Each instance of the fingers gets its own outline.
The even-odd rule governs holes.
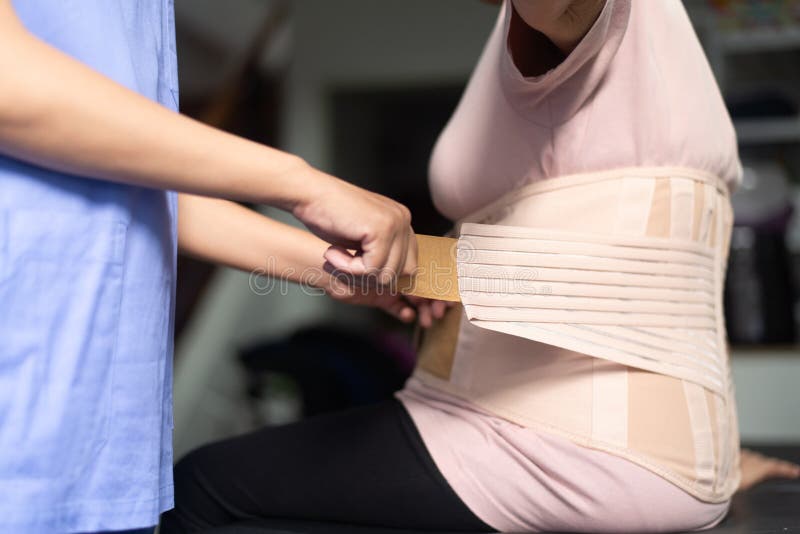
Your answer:
[[[378,282],[382,284],[388,284],[394,281],[400,274],[406,274],[416,267],[416,239],[410,225],[411,219],[410,213],[406,207],[384,197],[379,197],[386,203],[380,219],[370,230],[372,236],[365,239],[363,247],[363,260],[366,270],[376,273]],[[413,251],[413,255],[409,261],[409,251]]]
[[[432,314],[430,302],[422,302],[417,306],[417,310],[419,323],[422,328],[430,328],[433,324],[433,314]]]
[[[384,310],[404,323],[409,323],[413,321],[416,316],[416,313],[413,307],[409,305],[409,303],[400,298],[397,298],[384,307]]]
[[[417,304],[420,325],[424,328],[428,328],[432,326],[435,320],[439,320],[443,318],[446,312],[450,307],[447,302],[438,300],[420,299],[422,301]]]
[[[404,266],[400,274],[403,275],[413,275],[417,269],[418,263],[418,246],[416,236],[412,228],[409,226],[407,231],[408,233],[407,237],[408,247]]]
[[[378,307],[402,322],[409,323],[415,319],[417,314],[413,306],[401,296],[389,294],[376,295],[372,294],[371,296],[366,296],[362,295],[360,303]]]
[[[328,295],[337,300],[352,300],[357,301],[359,296],[359,289],[355,277],[333,266],[330,262],[326,262],[323,266],[323,270],[331,275],[326,291]]]
[[[431,307],[434,319],[439,319],[443,318],[446,312],[449,307],[445,301],[433,301]]]
[[[338,269],[356,276],[371,274],[380,284],[391,284],[399,275],[416,267],[416,243],[411,224],[411,215],[406,207],[384,196],[367,191],[309,167],[307,171],[313,193],[308,199],[293,206],[292,212],[309,230],[335,247],[326,252],[326,260]],[[348,249],[360,251],[355,255],[347,252]]]
[[[410,275],[417,269],[417,246],[416,235],[410,226],[403,230],[402,237],[393,239],[393,245],[385,266],[378,278],[378,282],[382,284],[390,284],[395,281],[397,276]]]
[[[338,270],[347,271],[352,261],[352,255],[347,250],[340,246],[332,245],[326,251],[323,255],[325,260],[331,264],[333,268]]]
[[[392,241],[390,252],[385,264],[377,274],[377,280],[379,284],[389,285],[394,281],[399,274],[405,262],[405,258],[407,254],[408,246],[408,239],[399,239],[395,237]]]
[[[399,212],[392,206],[381,206],[382,210],[373,220],[367,229],[368,233],[362,243],[363,258],[364,264],[368,271],[377,275],[379,281],[382,281],[385,275],[384,271],[389,267],[390,258],[396,263],[402,254],[402,248],[397,251],[397,236],[399,221]]]
[[[790,462],[781,460],[782,461],[777,461],[772,472],[775,477],[782,478],[800,478],[800,466],[797,465]]]
[[[740,458],[741,478],[738,490],[741,491],[771,479],[782,478],[800,478],[800,466],[787,461],[776,458],[765,456],[759,453],[746,449],[742,449]]]
[[[366,274],[367,270],[362,257],[353,255],[347,250],[339,246],[333,245],[328,248],[324,254],[324,259],[333,266],[336,270],[357,276],[361,276]]]
[[[434,301],[419,297],[413,297],[402,295],[392,292],[383,292],[380,288],[370,284],[364,279],[359,280],[346,273],[339,273],[331,280],[328,292],[333,298],[358,305],[367,305],[380,308],[404,323],[409,323],[417,319],[421,327],[430,328],[435,321],[442,318],[449,307],[444,301]],[[329,271],[335,269],[331,264]]]
[[[448,302],[428,299],[420,297],[408,296],[404,298],[413,305],[417,310],[420,326],[424,328],[428,328],[432,326],[435,321],[443,318],[447,310],[451,307]]]
[[[331,244],[339,247],[338,252],[330,251],[329,262],[338,268],[356,276],[375,272],[380,283],[387,284],[394,281],[398,275],[415,266],[414,255],[409,263],[407,258],[414,245],[415,238],[411,229],[411,215],[406,207],[384,196],[363,189],[305,165],[303,173],[309,194],[292,206],[292,213],[313,233]],[[360,254],[344,254],[347,249],[359,250]]]

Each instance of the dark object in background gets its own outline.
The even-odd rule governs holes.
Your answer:
[[[297,384],[302,400],[302,416],[309,416],[385,400],[402,387],[413,368],[414,354],[409,343],[397,335],[382,333],[352,332],[340,326],[314,326],[300,330],[285,339],[255,345],[240,352],[240,360],[246,370],[248,396],[257,400],[265,395],[266,377],[269,373],[278,373],[288,376]]]
[[[334,88],[330,97],[333,138],[331,151],[334,174],[358,185],[390,197],[407,206],[413,215],[412,225],[417,233],[441,235],[451,229],[452,223],[437,212],[431,199],[428,186],[428,163],[436,141],[460,99],[464,86],[463,80],[452,84],[436,86]]]
[[[764,90],[756,92],[752,92],[726,97],[726,104],[730,114],[733,119],[776,117],[795,117],[798,113],[798,106],[791,96],[775,90]]]
[[[790,260],[786,245],[786,230],[792,215],[787,177],[782,168],[772,163],[751,162],[746,164],[741,188],[732,198],[735,215],[735,224],[732,234],[725,290],[725,314],[730,342],[740,344],[789,343],[795,342],[794,291]]]
[[[796,337],[793,310],[794,301],[791,281],[790,264],[783,233],[743,226],[735,226],[733,232],[725,293],[725,309],[730,343],[747,344],[776,343],[792,343]]]

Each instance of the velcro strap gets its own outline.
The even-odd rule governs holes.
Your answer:
[[[456,261],[457,239],[445,237],[439,237],[417,234],[418,256],[418,268],[413,276],[400,277],[398,284],[400,292],[407,295],[447,301],[460,302]]]

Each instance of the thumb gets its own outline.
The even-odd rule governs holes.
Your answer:
[[[352,254],[347,250],[340,246],[332,245],[324,253],[324,259],[330,263],[335,269],[356,276],[360,276],[366,274],[366,268],[362,257]]]

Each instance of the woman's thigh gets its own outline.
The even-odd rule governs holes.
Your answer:
[[[487,531],[491,530],[462,503],[436,468],[405,409],[397,400],[391,400],[380,404],[312,418],[286,426],[268,427],[253,433],[200,448],[181,460],[175,467],[176,509],[164,515],[161,533],[189,532],[249,519],[266,518],[288,518],[405,528]]]

